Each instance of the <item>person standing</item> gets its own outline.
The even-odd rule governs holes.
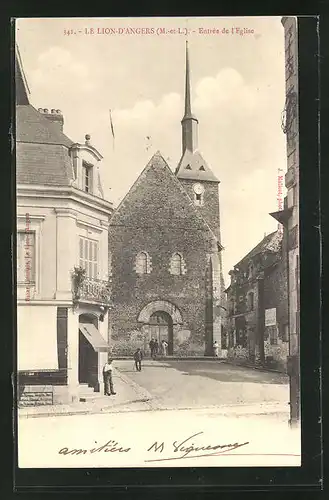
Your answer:
[[[158,354],[159,348],[159,344],[157,338],[154,343],[154,360]]]
[[[213,346],[213,353],[215,357],[218,357],[219,355],[219,346],[217,342],[218,341],[214,341]]]
[[[152,337],[149,343],[149,345],[151,353],[151,358],[154,359],[154,352],[155,342],[153,337]]]
[[[137,348],[137,349],[134,354],[135,366],[137,371],[141,371],[141,362],[143,358],[143,356],[142,352],[140,348]]]
[[[109,359],[105,364],[103,368],[103,372],[104,390],[104,394],[108,396],[117,394],[114,390],[113,379],[112,373],[113,369],[112,360]]]
[[[163,339],[161,344],[162,348],[162,352],[163,356],[167,356],[167,353],[168,343]]]

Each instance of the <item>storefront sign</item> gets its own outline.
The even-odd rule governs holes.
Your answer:
[[[276,324],[276,308],[273,308],[269,309],[265,309],[265,326],[275,326]]]

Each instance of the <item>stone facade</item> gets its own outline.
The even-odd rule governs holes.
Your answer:
[[[229,342],[228,357],[241,357],[247,362],[266,364],[272,361],[285,370],[288,340],[287,333],[288,316],[287,301],[287,267],[285,247],[286,242],[279,230],[278,231],[267,236],[247,255],[238,263],[230,273],[231,277],[231,283],[227,290]],[[274,324],[267,325],[266,314],[271,311],[275,310],[275,319]],[[273,347],[278,345],[282,348]]]
[[[112,294],[113,305],[109,318],[113,350],[118,344],[118,352],[129,353],[137,344],[146,349],[150,337],[153,336],[150,318],[154,312],[163,311],[170,316],[172,323],[168,325],[169,333],[169,354],[178,354],[187,351],[191,354],[204,354],[207,342],[212,342],[212,337],[207,339],[205,334],[207,286],[206,272],[211,259],[218,260],[218,242],[210,228],[196,209],[191,199],[159,153],[157,153],[151,160],[111,219],[109,229],[109,250],[111,254]],[[136,259],[142,251],[153,264],[143,273],[136,273]],[[181,271],[178,275],[171,272],[171,259],[176,253],[181,257]],[[139,330],[140,334],[136,343],[132,341]]]
[[[286,94],[284,130],[286,134],[287,158],[287,172],[285,176],[285,183],[287,191],[285,222],[285,229],[288,236],[288,268],[289,322],[289,365],[290,385],[291,423],[298,421],[300,416],[300,370],[299,366],[300,338],[300,290],[299,271],[300,267],[299,258],[299,141],[298,98],[299,91],[298,76],[298,45],[297,18],[291,17],[282,17],[282,24],[284,29]]]
[[[291,355],[298,355],[299,351],[299,147],[298,124],[298,52],[297,19],[292,17],[283,17],[282,22],[284,29],[285,42],[286,80],[286,98],[284,130],[287,138],[287,172],[285,176],[285,183],[287,190],[287,209],[290,210],[289,217],[287,222],[288,240],[289,268],[289,317],[291,348]]]

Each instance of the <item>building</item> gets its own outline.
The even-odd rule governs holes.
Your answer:
[[[222,327],[223,287],[219,207],[219,181],[205,161],[198,148],[198,120],[192,113],[188,46],[186,46],[185,114],[182,120],[182,157],[174,173],[159,152],[154,155],[112,216],[109,227],[109,246],[111,265],[113,307],[110,312],[109,323],[113,352],[129,354],[137,345],[146,348],[151,337],[168,340],[168,355],[202,354],[211,355],[214,339],[221,347]]]
[[[83,387],[88,386],[97,391],[101,390],[102,381],[101,370],[108,347],[107,339],[108,309],[110,302],[108,267],[108,223],[112,210],[112,204],[103,198],[100,175],[101,155],[91,144],[89,135],[84,144],[74,143],[63,132],[63,116],[59,110],[36,109],[30,104],[28,88],[19,53],[16,46],[16,168],[17,190],[17,334],[19,396],[21,405],[44,404],[73,401],[78,398]]]
[[[291,423],[298,421],[300,414],[300,405],[299,400],[300,394],[299,363],[300,329],[299,320],[300,316],[299,243],[300,238],[299,233],[299,147],[298,104],[298,45],[297,18],[291,17],[282,17],[282,23],[284,30],[285,58],[286,98],[282,127],[286,136],[287,158],[287,171],[285,175],[285,185],[287,189],[287,195],[285,202],[284,209],[271,214],[276,219],[283,225],[287,240],[288,282],[289,338],[289,362]]]
[[[232,358],[240,358],[251,363],[274,364],[285,370],[288,351],[288,321],[287,298],[287,263],[285,258],[286,242],[280,231],[276,231],[266,236],[230,271],[231,283],[226,290],[227,295],[229,344],[228,349],[228,356]]]

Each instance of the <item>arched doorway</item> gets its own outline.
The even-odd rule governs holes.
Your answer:
[[[79,329],[79,368],[78,370],[79,384],[88,384],[89,387],[93,387],[97,391],[98,389],[98,352],[96,352],[91,344],[82,333]],[[88,324],[92,324],[98,329],[98,319],[96,316],[89,314],[81,314],[79,317],[79,323]]]
[[[167,312],[161,311],[156,311],[150,316],[149,327],[150,337],[156,339],[159,343],[160,346],[163,339],[168,343],[168,354],[171,355],[173,354],[173,322],[171,316]]]
[[[174,344],[174,329],[178,331],[183,324],[182,314],[176,305],[168,301],[162,300],[159,300],[150,302],[143,307],[138,316],[138,322],[142,323],[147,333],[145,339],[154,337],[160,341],[164,338],[168,344],[168,354],[170,355],[174,354],[175,347]]]

